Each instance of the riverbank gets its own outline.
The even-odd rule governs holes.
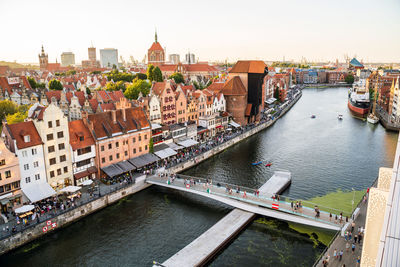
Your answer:
[[[347,87],[352,87],[352,85],[346,84],[327,84],[321,83],[323,84],[302,84],[306,87],[303,88],[330,88]]]
[[[98,196],[97,198],[88,200],[88,202],[80,206],[65,212],[60,215],[52,217],[48,220],[39,223],[33,224],[19,232],[12,234],[1,240],[0,245],[0,255],[32,241],[43,236],[48,233],[58,230],[68,225],[85,217],[90,214],[106,207],[127,196],[140,191],[150,186],[149,184],[145,183],[145,179],[143,175],[142,177],[137,179],[135,184],[129,185],[115,191],[102,196]],[[242,134],[235,137],[228,141],[200,154],[193,158],[169,168],[168,171],[172,173],[179,172],[188,169],[236,144],[245,139],[267,128],[272,125],[288,111],[300,99],[302,95],[301,91],[298,91],[291,103],[286,106],[274,120],[269,120],[249,129],[245,130]]]

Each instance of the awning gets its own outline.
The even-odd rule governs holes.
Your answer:
[[[151,126],[152,130],[157,129],[163,128],[162,127],[162,126],[158,124],[154,123],[152,123]]]
[[[177,152],[170,148],[166,148],[166,149],[159,151],[153,153],[159,157],[159,158],[164,159],[177,154]]]
[[[232,120],[229,124],[234,127],[236,128],[240,128],[241,126],[237,123],[233,121]]]
[[[169,146],[167,144],[163,143],[161,144],[160,144],[156,146],[154,146],[154,150],[155,152],[163,150],[167,148],[169,148]]]
[[[185,147],[179,145],[175,143],[171,143],[167,144],[170,148],[176,151],[179,151],[177,150],[181,149]]]
[[[92,166],[93,167],[90,167],[86,170],[78,173],[74,175],[75,180],[78,180],[84,177],[86,177],[92,174],[93,173],[97,172],[97,171],[96,167]]]
[[[79,186],[68,186],[60,190],[60,192],[72,193],[76,192],[82,188]]]
[[[153,163],[158,161],[159,159],[158,157],[153,154],[149,153],[127,160],[137,168],[141,168],[145,166]]]
[[[81,185],[86,186],[90,185],[94,182],[93,181],[89,179],[90,180],[85,180],[84,183],[83,181]]]
[[[15,209],[15,213],[19,214],[24,213],[25,213],[34,209],[34,205],[25,205],[19,208]]]
[[[124,171],[114,164],[113,164],[111,165],[110,165],[106,167],[102,168],[103,172],[107,174],[107,176],[112,177],[119,175],[123,173],[124,173]]]
[[[216,129],[222,128],[223,126],[222,125],[218,125],[217,127],[216,125]]]
[[[35,183],[22,187],[22,191],[31,202],[32,203],[34,203],[43,199],[45,199],[54,195],[56,195],[56,193],[52,187],[47,183],[45,182],[41,182],[43,183]]]
[[[12,192],[5,194],[0,196],[0,200],[11,197],[13,194]]]
[[[123,170],[123,172],[129,172],[136,169],[137,168],[128,161],[124,161],[120,162],[116,163],[116,164],[119,168]]]
[[[186,140],[179,142],[178,144],[185,147],[185,148],[193,146],[198,144],[198,142],[194,140],[190,139],[186,139]]]
[[[276,101],[278,100],[275,98],[270,98],[266,101],[265,102],[270,105],[271,104],[272,104]]]

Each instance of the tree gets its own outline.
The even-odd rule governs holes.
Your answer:
[[[48,86],[49,84],[49,89],[52,90],[63,90],[63,86],[60,81],[56,80],[57,79],[53,79],[49,82]]]
[[[150,64],[148,67],[147,72],[147,77],[149,81],[150,79],[151,83],[154,79],[154,65]]]
[[[46,87],[45,83],[36,83],[36,88],[46,88]]]
[[[77,74],[76,73],[76,71],[74,70],[69,70],[69,72],[68,70],[66,74],[69,76]]]
[[[170,77],[169,75],[169,79],[173,79],[174,80],[176,84],[183,83],[184,83],[184,78],[182,74],[178,72],[173,73]]]
[[[163,80],[162,73],[159,67],[158,66],[154,68],[153,75],[154,81],[158,82],[162,82]]]
[[[7,100],[2,100],[4,101],[0,101],[0,120],[3,121],[6,116],[10,114],[13,114],[18,111],[18,107],[17,106],[14,102]]]
[[[278,100],[276,101],[280,101],[280,99],[279,88],[277,87],[276,86],[274,93],[274,98]]]
[[[150,83],[144,80],[139,79],[135,79],[132,83],[132,84],[127,87],[124,93],[125,97],[129,99],[137,99],[140,93],[145,96],[149,94],[150,89],[151,85]]]
[[[107,83],[104,89],[108,91],[116,91],[120,90],[125,91],[126,88],[125,85],[124,81],[119,81],[115,83],[111,82],[107,82]]]
[[[35,79],[31,77],[27,77],[27,79],[29,83],[32,88],[32,89],[36,89],[37,88],[37,84]]]
[[[147,79],[147,75],[143,73],[138,73],[135,75],[135,79],[136,78],[143,80],[146,80]]]
[[[91,91],[87,86],[86,88],[86,93],[87,95],[91,95]]]
[[[7,115],[6,118],[8,124],[13,124],[17,123],[22,122],[26,119],[28,115],[28,111],[24,111],[26,112],[15,112],[17,113]]]
[[[345,82],[348,84],[353,84],[354,80],[354,76],[350,73],[348,73],[345,78]]]
[[[154,143],[153,138],[150,138],[149,145],[149,153],[154,153]]]

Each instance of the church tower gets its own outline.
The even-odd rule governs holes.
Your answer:
[[[48,56],[49,55],[45,54],[44,49],[42,44],[41,54],[39,54],[39,58],[40,68],[41,70],[45,70],[47,68],[48,64]]]
[[[157,34],[157,32],[155,32],[155,40],[150,48],[149,50],[148,48],[148,64],[152,64],[156,66],[157,66],[161,65],[165,63],[165,52],[164,50],[158,41]]]

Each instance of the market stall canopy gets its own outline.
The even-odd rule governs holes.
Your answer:
[[[85,181],[81,183],[81,185],[86,186],[90,185],[94,182],[91,180],[85,180]]]
[[[119,167],[115,164],[113,164],[106,167],[102,168],[103,172],[107,174],[110,177],[114,177],[122,174],[124,171]]]
[[[190,139],[186,139],[186,140],[179,142],[178,145],[185,147],[185,148],[193,146],[198,144],[198,142],[194,140]]]
[[[81,189],[81,187],[79,186],[68,186],[60,190],[60,192],[73,193]]]
[[[22,191],[31,202],[32,203],[45,199],[52,196],[57,194],[56,193],[55,191],[48,183],[44,182],[43,183],[33,184],[27,185],[22,188]]]
[[[158,161],[159,159],[158,157],[153,154],[149,153],[133,158],[127,160],[137,168],[141,168],[145,166],[153,163]]]
[[[125,173],[125,172],[129,172],[136,169],[136,167],[128,161],[124,161],[116,163],[117,166]]]
[[[172,149],[176,151],[180,150],[181,149],[185,147],[179,145],[175,143],[169,143],[168,146]]]
[[[164,159],[177,154],[177,152],[172,149],[168,147],[168,148],[155,152],[153,153],[156,155],[161,159]]]
[[[234,127],[236,128],[240,128],[241,126],[241,125],[233,121],[232,120],[229,124]]]
[[[15,213],[19,214],[24,213],[25,213],[34,209],[34,205],[25,205],[19,208],[15,209]]]

